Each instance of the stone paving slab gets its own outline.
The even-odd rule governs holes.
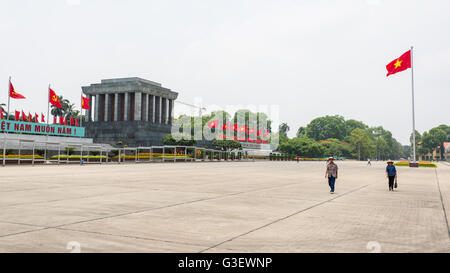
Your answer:
[[[438,169],[399,167],[399,187],[397,192],[388,192],[383,162],[373,162],[372,167],[363,162],[339,162],[339,176],[336,186],[336,194],[331,195],[324,174],[325,162],[258,162],[167,163],[143,164],[32,166],[10,166],[0,169],[0,252],[70,252],[66,244],[73,241],[80,244],[82,252],[369,252],[373,244],[378,245],[382,252],[450,252],[450,241],[447,219],[450,215],[450,165],[440,164]]]

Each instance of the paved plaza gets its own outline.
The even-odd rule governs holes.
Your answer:
[[[448,221],[450,214],[450,165],[440,163],[437,169],[399,167],[399,187],[397,192],[389,192],[384,171],[385,163],[375,161],[369,168],[365,162],[337,162],[340,172],[335,195],[330,194],[327,182],[324,177],[325,162],[256,162],[157,163],[111,165],[9,166],[0,169],[0,252],[70,252],[68,246],[83,252],[372,252],[450,252]]]

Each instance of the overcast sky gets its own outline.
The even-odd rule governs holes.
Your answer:
[[[6,103],[8,77],[12,76],[16,91],[25,95],[27,100],[13,100],[10,108],[47,113],[47,87],[50,82],[55,91],[79,105],[81,86],[98,82],[102,79],[121,77],[140,77],[155,81],[179,93],[179,100],[191,103],[199,96],[205,105],[280,105],[280,120],[288,123],[291,129],[290,136],[317,116],[337,114],[390,130],[400,142],[407,145],[412,128],[411,107],[411,75],[410,70],[386,78],[386,64],[414,46],[416,102],[416,127],[421,132],[443,123],[450,124],[450,1],[390,1],[380,0],[312,1],[181,0],[177,1],[61,0],[0,0],[0,81],[5,85],[0,94],[0,102]]]

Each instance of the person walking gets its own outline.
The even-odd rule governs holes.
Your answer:
[[[298,155],[297,157],[297,163],[299,163],[299,161],[300,157]]]
[[[338,166],[334,163],[334,159],[333,157],[329,157],[327,167],[326,166],[325,178],[328,178],[328,182],[330,187],[330,193],[333,194],[334,194],[335,188],[335,182],[338,176]]]
[[[386,173],[386,177],[388,178],[389,190],[390,191],[394,191],[394,183],[396,179],[397,173],[395,166],[392,164],[395,163],[391,160],[389,160],[388,162],[387,160]]]
[[[371,162],[370,158],[368,158],[368,162],[367,165],[369,166],[370,165],[371,167]]]

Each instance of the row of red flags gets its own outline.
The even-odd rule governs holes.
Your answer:
[[[62,108],[62,104],[60,103],[59,98],[56,93],[57,92],[53,91],[49,86],[49,103],[58,108]],[[27,99],[22,95],[16,92],[10,80],[9,82],[9,94],[10,98],[17,99]],[[90,99],[86,98],[82,96],[81,99],[82,105],[82,109],[90,110]]]
[[[30,112],[27,116],[23,111],[21,112],[16,110],[15,113],[15,121],[37,122],[38,124],[39,120],[39,114],[35,113],[34,117],[33,121],[33,116]],[[60,116],[59,117],[59,122],[56,116],[53,116],[53,124],[76,126],[79,126],[79,120],[80,119],[71,117],[69,118],[64,118]],[[0,107],[0,119],[4,119],[5,114],[4,110]],[[40,123],[45,123],[45,115],[41,113],[40,119],[41,119]]]

